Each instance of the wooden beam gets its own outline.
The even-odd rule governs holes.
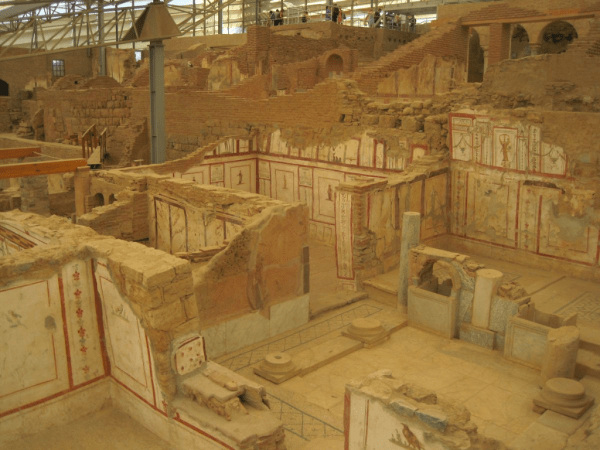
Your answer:
[[[75,171],[77,167],[87,166],[87,161],[84,159],[66,159],[64,160],[29,163],[25,163],[5,165],[0,165],[0,179],[44,175],[71,172]]]
[[[462,25],[471,27],[484,26],[497,23],[510,24],[518,24],[538,22],[552,22],[560,20],[572,20],[579,19],[594,18],[596,14],[592,12],[590,13],[567,14],[561,15],[557,14],[555,15],[549,15],[525,17],[519,18],[493,19],[483,20],[473,20],[460,22]]]
[[[34,154],[34,152],[41,153],[41,147],[30,147],[28,148],[16,148],[0,149],[0,160],[5,159],[9,159],[27,157],[40,156]]]

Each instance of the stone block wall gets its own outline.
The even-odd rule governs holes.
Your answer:
[[[48,190],[48,176],[44,175],[39,176],[25,177],[19,178],[21,198],[21,208],[23,211],[46,215],[50,214],[50,204]]]
[[[55,80],[52,76],[52,60],[63,60],[65,63],[65,71],[66,75],[78,75],[84,77],[91,77],[93,74],[92,63],[93,57],[88,57],[86,49],[77,49],[48,55],[41,54],[31,56],[27,58],[10,59],[0,62],[0,71],[3,80],[9,84],[9,94],[11,98],[16,99],[21,91],[26,90],[32,91],[36,88],[49,88]]]
[[[11,117],[9,112],[12,107],[13,101],[10,97],[0,97],[0,133],[6,133],[11,132],[12,126],[12,122]]]
[[[3,316],[10,317],[12,326],[2,328],[2,342],[13,342],[20,351],[9,353],[3,364],[10,374],[1,378],[0,387],[5,395],[0,410],[0,443],[4,446],[15,440],[99,410],[109,401],[148,425],[148,417],[164,431],[162,437],[171,436],[174,442],[185,439],[200,445],[223,445],[224,438],[210,417],[204,416],[201,422],[193,416],[177,417],[179,423],[173,427],[173,398],[178,395],[172,345],[191,335],[198,335],[198,314],[189,262],[141,245],[98,235],[88,228],[69,224],[66,220],[55,217],[45,219],[33,214],[11,212],[0,214],[0,238],[7,238],[18,247],[25,244],[20,234],[6,230],[14,230],[29,238],[28,252],[17,251],[4,258],[0,253],[0,295]]]
[[[91,228],[102,235],[111,236],[128,241],[138,241],[148,239],[148,207],[147,196],[145,192],[137,192],[127,189],[119,192],[116,196],[116,202],[95,208],[90,212],[77,218],[77,223]]]

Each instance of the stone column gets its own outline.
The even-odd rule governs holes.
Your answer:
[[[19,179],[21,198],[21,210],[24,211],[36,213],[42,215],[50,215],[50,207],[48,187],[48,179],[47,175],[41,175],[39,176],[22,177]]]
[[[419,245],[420,237],[420,213],[416,212],[405,212],[403,215],[402,234],[399,273],[398,298],[397,308],[405,311],[407,307],[407,299],[409,283],[409,273],[410,269],[409,254],[409,250]]]
[[[473,306],[472,325],[485,329],[487,329],[489,325],[491,305],[492,300],[495,295],[503,277],[503,273],[492,269],[481,269],[477,271],[474,292]]]
[[[529,43],[530,53],[531,56],[538,55],[540,54],[541,48],[541,44],[537,43]]]
[[[85,201],[86,197],[90,195],[90,187],[91,183],[90,176],[90,166],[83,166],[76,169],[74,176],[74,183],[76,216],[79,217],[86,213],[85,206]]]
[[[556,329],[553,329],[548,333],[547,342],[544,358],[542,362],[542,368],[540,378],[540,386],[543,387],[548,379],[555,378],[572,378],[574,377],[578,348],[579,350],[580,333],[578,328],[574,326],[567,326]]]

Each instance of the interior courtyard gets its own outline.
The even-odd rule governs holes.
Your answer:
[[[595,450],[600,448],[600,200],[600,4],[599,0],[257,1],[239,0],[105,1],[0,0],[0,448],[19,450],[108,449],[205,450]]]

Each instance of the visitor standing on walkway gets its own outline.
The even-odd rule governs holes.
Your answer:
[[[369,27],[373,27],[374,21],[374,13],[373,9],[370,9],[367,14],[364,20],[364,24]]]
[[[382,8],[380,8],[375,12],[374,17],[374,26],[376,27],[380,27],[380,23],[378,23],[381,17]]]
[[[340,14],[340,10],[336,3],[333,7],[332,10],[332,15],[331,19],[332,21],[337,23],[339,14]]]

